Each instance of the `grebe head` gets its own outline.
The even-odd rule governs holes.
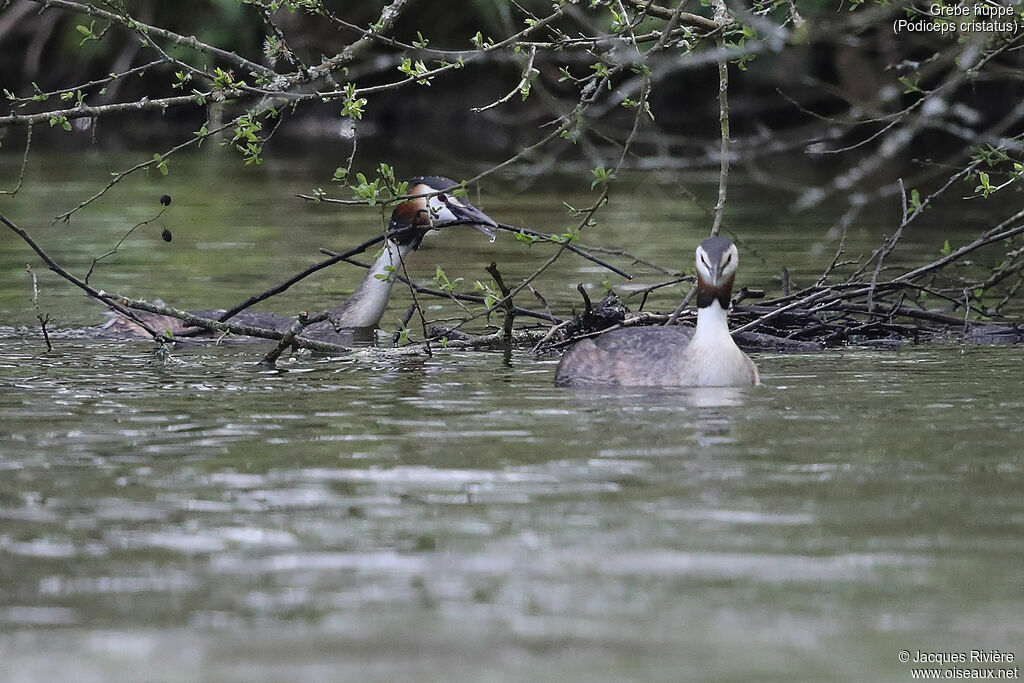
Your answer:
[[[399,204],[393,212],[388,231],[399,245],[418,248],[425,234],[439,223],[460,222],[471,225],[494,241],[494,233],[489,229],[498,227],[496,222],[464,199],[454,196],[451,192],[461,185],[448,178],[436,176],[417,176],[408,181],[407,193],[415,196]]]
[[[723,309],[728,309],[738,261],[738,252],[736,246],[729,240],[723,237],[712,237],[705,240],[697,247],[695,257],[698,279],[697,304],[699,308],[707,307],[715,301],[719,302]]]

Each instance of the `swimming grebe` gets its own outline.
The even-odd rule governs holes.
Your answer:
[[[329,309],[327,320],[309,325],[299,336],[310,339],[344,344],[351,343],[353,330],[369,330],[377,327],[388,305],[395,273],[399,271],[404,257],[419,247],[425,235],[435,225],[450,222],[464,222],[494,238],[489,229],[498,227],[494,220],[464,200],[448,193],[460,185],[449,178],[434,176],[420,176],[409,179],[407,194],[428,196],[415,196],[397,205],[392,214],[383,248],[352,295],[337,306]],[[230,318],[231,322],[285,332],[291,327],[295,318],[262,312],[245,310]],[[190,328],[178,319],[162,315],[139,312],[141,318],[154,329],[177,334]],[[103,327],[107,334],[130,334],[134,336],[148,336],[140,326],[114,313],[112,319]],[[199,317],[218,318],[225,310],[194,311]]]
[[[696,251],[698,317],[695,329],[663,326],[623,328],[579,341],[566,352],[557,367],[555,382],[557,386],[591,385],[653,386],[746,386],[759,384],[759,373],[754,363],[738,348],[729,332],[727,314],[738,261],[738,250],[727,238],[713,237],[702,242]]]

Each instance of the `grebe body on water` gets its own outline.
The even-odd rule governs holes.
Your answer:
[[[577,342],[565,354],[557,367],[555,382],[560,386],[603,385],[634,386],[748,386],[759,384],[759,374],[756,366],[745,353],[738,348],[729,331],[727,317],[739,254],[734,244],[722,237],[712,237],[701,243],[696,252],[698,314],[696,328],[657,326],[622,328]]]

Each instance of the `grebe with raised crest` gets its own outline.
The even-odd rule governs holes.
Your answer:
[[[460,222],[471,225],[494,239],[490,228],[497,228],[496,222],[473,205],[449,193],[460,186],[454,180],[439,176],[418,176],[408,181],[407,192],[411,197],[397,205],[392,214],[382,249],[351,296],[328,311],[328,319],[307,326],[299,336],[306,339],[346,344],[352,341],[353,331],[371,330],[377,327],[388,305],[396,272],[405,257],[420,246],[425,234],[438,224]],[[284,332],[291,328],[294,318],[265,312],[244,310],[230,318],[230,322]],[[153,329],[173,334],[195,330],[174,317],[140,312],[136,314]],[[140,325],[113,312],[110,319],[103,327],[104,335],[149,336]],[[218,318],[225,309],[193,312],[199,317]],[[211,336],[215,333],[202,332],[199,336]]]

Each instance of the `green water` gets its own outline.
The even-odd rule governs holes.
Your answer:
[[[25,263],[41,278],[40,304],[58,327],[95,323],[102,312],[45,270],[12,234],[0,238],[0,623],[0,679],[33,681],[612,680],[910,680],[912,664],[899,662],[899,652],[997,650],[1024,657],[1024,434],[1019,347],[912,346],[893,353],[845,348],[815,355],[756,355],[765,386],[747,390],[576,392],[552,387],[555,360],[516,354],[443,352],[399,357],[368,348],[341,360],[299,356],[268,372],[254,365],[264,347],[199,347],[156,358],[149,345],[59,337],[48,354],[35,327]],[[79,274],[136,222],[156,213],[161,192],[175,196],[161,223],[175,234],[169,246],[149,226],[97,269],[95,285],[184,307],[226,306],[316,260],[316,247],[344,248],[375,234],[375,214],[306,204],[290,196],[325,182],[319,171],[288,163],[252,171],[196,163],[166,177],[136,181],[67,226],[49,227],[49,218],[99,187],[110,160],[84,158],[64,169],[42,163],[26,193],[0,207]],[[782,264],[800,278],[814,278],[837,247],[823,236],[828,214],[793,214],[739,183],[729,224],[746,244],[738,284],[775,290]],[[636,248],[638,255],[668,266],[687,264],[707,222],[668,187],[652,185],[614,203],[590,242]],[[451,232],[435,236],[415,257],[413,277],[428,282],[437,264],[471,284],[493,259],[511,280],[534,271],[551,251]],[[486,184],[477,204],[500,220],[558,232],[571,225],[560,202],[585,203],[586,187],[499,193]],[[537,285],[556,313],[566,313],[582,280],[599,291],[605,274],[566,256]],[[307,284],[266,306],[280,312],[321,307],[353,288],[361,273],[352,268]],[[875,243],[890,215],[881,208],[851,230],[850,248],[863,254]],[[913,235],[904,257],[912,260],[952,228],[935,220],[930,233]],[[660,291],[649,307],[665,311],[680,295],[682,287]],[[409,295],[398,292],[383,325],[391,330]],[[661,276],[637,266],[643,284]]]

